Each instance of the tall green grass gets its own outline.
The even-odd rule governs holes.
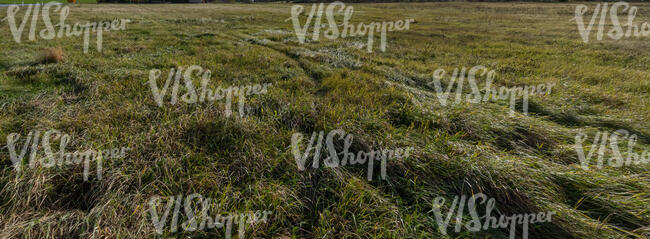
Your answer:
[[[290,4],[70,5],[69,23],[130,18],[126,31],[104,32],[103,52],[96,52],[92,36],[89,54],[83,54],[81,36],[14,43],[6,21],[0,24],[0,238],[153,238],[161,236],[203,238],[224,237],[224,230],[171,233],[167,227],[163,236],[156,235],[146,204],[151,197],[197,194],[219,199],[220,211],[273,210],[270,222],[247,229],[247,238],[508,238],[507,229],[441,234],[431,210],[433,199],[480,192],[497,199],[497,207],[504,215],[554,211],[553,222],[530,227],[530,238],[648,238],[650,178],[649,165],[583,170],[573,147],[575,134],[625,129],[638,135],[637,153],[649,149],[650,49],[647,38],[582,43],[573,18],[574,4],[492,3],[396,3],[390,4],[354,4],[353,23],[415,18],[409,31],[388,33],[388,51],[367,52],[357,47],[367,41],[366,36],[298,44],[290,22]],[[106,161],[103,179],[84,182],[81,167],[27,169],[19,175],[13,168],[5,147],[8,134],[56,128],[74,137],[68,150],[131,147],[125,159]],[[272,83],[268,94],[250,98],[246,105],[250,107],[247,118],[225,117],[223,105],[210,103],[157,107],[147,82],[150,70],[195,65],[212,70],[212,87]],[[388,162],[388,180],[367,181],[364,167],[321,168],[299,171],[290,150],[291,134],[342,129],[354,135],[353,151],[414,146],[415,151],[409,158]],[[509,87],[530,84],[557,83],[552,94],[530,98],[530,114],[509,116],[508,102],[500,101],[478,104],[441,105],[427,84],[438,67],[446,70],[483,65],[497,72],[496,85]],[[38,58],[43,48],[60,47],[64,52],[64,62],[40,65]],[[639,7],[638,21],[650,21],[650,4],[634,4]]]

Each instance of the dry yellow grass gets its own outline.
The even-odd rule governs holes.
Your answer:
[[[62,49],[60,48],[47,48],[45,49],[44,49],[40,56],[39,61],[40,62],[45,64],[62,62],[64,59],[64,54]]]

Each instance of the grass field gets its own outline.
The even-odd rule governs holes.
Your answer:
[[[14,42],[7,20],[0,24],[0,238],[204,238],[225,237],[224,229],[156,233],[147,204],[151,197],[198,194],[219,200],[219,212],[272,210],[269,222],[246,228],[246,238],[508,238],[509,229],[490,229],[472,233],[449,228],[446,235],[441,234],[431,209],[434,198],[483,193],[497,200],[496,207],[502,214],[554,211],[552,222],[531,225],[529,238],[647,238],[650,234],[650,177],[648,164],[583,170],[573,147],[578,132],[589,134],[588,149],[596,132],[624,129],[639,136],[636,152],[650,149],[650,42],[648,37],[582,42],[574,20],[575,4],[510,3],[393,3],[389,4],[354,4],[353,24],[414,18],[409,30],[388,32],[386,51],[367,52],[362,46],[368,37],[352,37],[299,43],[291,25],[291,4],[121,5],[71,5],[67,23],[131,18],[124,31],[104,32],[102,53],[97,51],[93,34],[88,53],[84,54],[82,37],[67,37]],[[148,83],[150,70],[161,69],[164,76],[170,68],[198,65],[213,72],[211,84],[224,86],[271,83],[268,93],[247,99],[250,115],[225,117],[222,104],[204,103],[157,106]],[[408,158],[387,162],[388,180],[366,181],[366,169],[360,166],[298,170],[290,146],[293,133],[327,132],[338,128],[354,135],[353,150],[412,147],[416,150]],[[103,178],[83,181],[83,167],[26,168],[17,174],[6,146],[9,134],[57,129],[73,137],[67,150],[131,148],[124,159],[105,161]],[[507,87],[555,82],[552,94],[531,96],[528,116],[519,111],[510,117],[507,100],[442,106],[428,85],[436,68],[445,70],[482,65],[496,72],[495,85]],[[39,63],[42,50],[53,47],[62,48],[65,60],[51,64]],[[650,4],[634,3],[639,9],[636,22],[650,21]],[[6,8],[0,8],[0,18],[6,18]]]
[[[26,4],[43,3],[54,2],[67,3],[67,0],[51,0],[47,1],[43,0],[0,0],[0,4]],[[77,0],[77,3],[97,3],[97,0]]]

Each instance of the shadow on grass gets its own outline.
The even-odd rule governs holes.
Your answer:
[[[564,194],[568,204],[573,206],[578,210],[582,211],[586,215],[600,222],[614,225],[625,229],[631,231],[642,228],[650,223],[650,221],[646,221],[638,216],[628,213],[626,209],[622,208],[620,204],[615,203],[602,197],[595,197],[587,194],[586,191],[594,189],[594,185],[590,185],[589,183],[563,177],[557,176],[552,179],[556,184],[560,186]]]
[[[627,130],[631,134],[636,134],[640,142],[647,144],[650,144],[650,134],[635,129],[621,121],[593,119],[595,120],[586,119],[575,113],[569,112],[556,112],[547,109],[533,101],[528,101],[529,108],[529,114],[533,113],[542,116],[547,116],[551,121],[565,126],[574,127],[582,127],[586,126],[595,127],[607,128],[613,131],[621,129]],[[522,109],[521,101],[517,101],[516,109]]]

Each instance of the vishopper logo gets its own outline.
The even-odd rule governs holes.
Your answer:
[[[612,156],[608,159],[607,164],[612,167],[618,167],[635,165],[646,164],[650,161],[650,156],[647,149],[640,154],[633,151],[638,137],[634,134],[630,134],[627,130],[620,129],[610,135],[608,132],[598,132],[595,134],[591,148],[585,156],[585,149],[584,151],[583,143],[588,139],[587,135],[581,132],[575,138],[575,145],[574,147],[577,153],[583,169],[588,170],[594,153],[595,153],[597,149],[598,156],[596,160],[596,166],[599,170],[603,168],[605,153],[608,146],[610,147]],[[623,141],[627,139],[627,157],[623,159],[619,146],[619,139]]]
[[[397,148],[393,150],[372,150],[369,152],[360,151],[356,153],[350,152],[353,136],[352,134],[348,134],[342,130],[338,129],[329,132],[326,137],[325,141],[329,155],[323,162],[325,166],[332,168],[342,166],[360,164],[368,164],[367,180],[372,181],[373,177],[375,160],[380,160],[381,178],[385,180],[387,175],[386,168],[387,160],[394,159],[408,158],[414,147],[401,148]],[[292,138],[291,149],[296,161],[299,170],[304,171],[306,162],[309,157],[312,150],[314,150],[312,165],[313,168],[319,168],[324,136],[324,131],[318,133],[314,132],[309,141],[309,145],[301,155],[300,146],[305,136],[301,133],[293,133]],[[334,144],[334,140],[337,135],[339,139],[343,139],[343,151],[339,153]],[[316,137],[318,141],[315,143]]]
[[[344,3],[338,1],[329,4],[325,10],[324,3],[317,4],[313,4],[305,23],[301,26],[299,17],[303,12],[305,8],[301,5],[294,5],[291,10],[291,20],[298,39],[299,43],[304,44],[307,33],[313,18],[314,20],[312,39],[318,41],[321,33],[323,13],[324,9],[328,24],[324,26],[329,27],[324,32],[324,37],[331,40],[339,38],[362,36],[367,36],[367,52],[372,52],[374,41],[374,36],[375,32],[380,33],[380,51],[386,51],[387,41],[387,32],[409,30],[410,24],[415,21],[412,19],[384,22],[373,22],[369,24],[359,23],[356,27],[349,23],[354,11],[352,6],[346,7]],[[338,27],[335,16],[344,12],[342,31]]]
[[[125,24],[132,20],[126,19],[114,20],[111,22],[102,21],[83,24],[76,23],[72,26],[65,23],[65,21],[70,12],[69,7],[64,6],[57,2],[50,2],[43,5],[37,4],[28,6],[19,26],[17,26],[16,15],[20,10],[20,6],[16,5],[12,5],[7,8],[7,16],[4,20],[8,21],[10,29],[14,39],[17,43],[21,43],[26,24],[31,20],[29,31],[28,40],[33,41],[36,39],[37,25],[39,15],[42,16],[45,28],[40,31],[38,35],[43,39],[50,40],[56,37],[60,38],[64,36],[81,36],[83,33],[83,52],[87,53],[88,51],[91,31],[96,33],[96,44],[98,53],[102,51],[103,36],[103,32],[108,31],[125,30]],[[54,12],[59,12],[59,24],[53,25],[50,15],[50,8],[55,7]],[[55,26],[59,28],[58,32],[55,30]]]
[[[7,146],[11,160],[17,172],[21,172],[23,165],[25,156],[29,149],[31,143],[31,149],[29,157],[29,168],[35,168],[39,162],[43,167],[48,168],[59,166],[77,164],[83,163],[84,167],[83,173],[84,181],[88,181],[91,160],[97,163],[96,169],[98,181],[102,179],[103,169],[102,164],[104,159],[113,159],[124,158],[126,153],[129,149],[124,147],[120,149],[116,148],[109,150],[94,150],[90,149],[83,152],[76,151],[71,153],[66,153],[65,150],[72,138],[67,134],[63,134],[60,130],[48,130],[42,136],[41,140],[41,131],[31,131],[25,138],[25,142],[18,152],[16,143],[20,140],[21,135],[17,133],[12,133],[7,136]],[[59,152],[53,152],[51,142],[59,140]],[[37,160],[37,154],[39,150],[39,141],[45,156]]]
[[[207,101],[212,102],[221,100],[225,98],[225,113],[226,117],[230,117],[232,113],[231,109],[233,97],[238,97],[238,108],[240,117],[245,117],[245,104],[246,96],[264,94],[268,93],[267,88],[273,84],[269,83],[243,86],[233,86],[226,88],[219,87],[213,90],[208,86],[210,81],[211,74],[211,70],[205,70],[199,66],[193,65],[185,69],[183,67],[171,68],[164,84],[161,89],[156,80],[161,77],[162,73],[160,69],[154,69],[150,71],[149,78],[149,82],[155,102],[162,108],[164,104],[164,98],[173,79],[173,83],[170,104],[175,105],[179,100],[180,82],[181,76],[184,80],[185,92],[180,98],[181,101],[190,104]],[[192,77],[195,75],[201,76],[200,86],[198,94],[194,86]]]
[[[650,35],[650,25],[648,22],[644,22],[640,25],[634,22],[638,9],[637,7],[630,7],[630,4],[626,2],[616,2],[608,10],[608,3],[597,3],[588,25],[585,27],[583,16],[589,9],[588,5],[580,4],[575,8],[575,16],[571,21],[575,20],[581,37],[584,42],[587,43],[597,17],[599,16],[598,29],[596,35],[596,39],[599,41],[603,39],[607,16],[609,12],[612,28],[607,33],[608,37],[614,40],[620,40],[623,36],[627,38],[633,36],[637,37],[642,36],[646,37]],[[619,11],[624,13],[627,12],[627,24],[625,25],[626,29],[621,24],[618,15]]]
[[[272,212],[268,210],[242,213],[228,213],[224,215],[217,213],[212,217],[209,209],[220,207],[215,204],[221,201],[208,198],[204,198],[201,194],[195,193],[188,196],[183,199],[183,195],[165,197],[155,196],[149,199],[149,211],[155,229],[158,234],[162,234],[167,223],[169,215],[173,208],[173,214],[169,228],[171,233],[179,231],[178,223],[182,220],[183,215],[178,215],[182,209],[186,220],[181,225],[181,229],[186,232],[192,232],[198,230],[206,230],[216,228],[225,228],[226,239],[230,239],[232,234],[233,224],[238,224],[238,232],[239,238],[243,239],[245,234],[245,227],[247,223],[253,226],[259,223],[267,223],[267,218]],[[167,202],[161,216],[158,206],[165,198]]]
[[[442,69],[437,69],[433,74],[433,80],[426,85],[435,89],[438,100],[443,106],[447,106],[449,97],[455,83],[456,85],[454,100],[453,104],[459,104],[464,100],[470,103],[475,103],[488,102],[491,100],[503,100],[510,99],[510,116],[514,116],[515,112],[516,101],[518,97],[522,97],[522,111],[526,116],[528,113],[528,104],[529,96],[537,94],[542,95],[549,95],[555,83],[540,84],[536,86],[518,86],[509,88],[501,86],[499,89],[492,87],[495,75],[494,71],[479,65],[468,69],[463,67],[459,70],[457,67],[450,76],[448,86],[444,89],[440,80],[448,77],[447,72]],[[483,90],[485,93],[483,96],[476,80],[479,73],[486,78],[486,83]],[[466,76],[471,92],[463,97],[463,88]]]
[[[446,199],[442,197],[435,198],[430,212],[433,212],[440,231],[443,235],[447,235],[447,231],[450,221],[453,216],[455,210],[457,210],[454,231],[459,234],[463,227],[470,232],[477,232],[483,230],[504,228],[505,229],[509,227],[509,239],[515,238],[517,224],[522,225],[522,239],[528,239],[528,230],[529,224],[551,222],[553,211],[525,214],[515,214],[510,216],[500,215],[499,218],[492,216],[496,204],[494,198],[489,198],[481,193],[472,195],[468,200],[467,195],[462,195],[459,200],[458,196],[455,196],[449,211],[444,219],[441,210],[445,203]],[[463,225],[463,217],[466,203],[472,220]],[[477,208],[477,204],[485,204],[485,214],[480,217]],[[484,219],[483,223],[480,221]]]

